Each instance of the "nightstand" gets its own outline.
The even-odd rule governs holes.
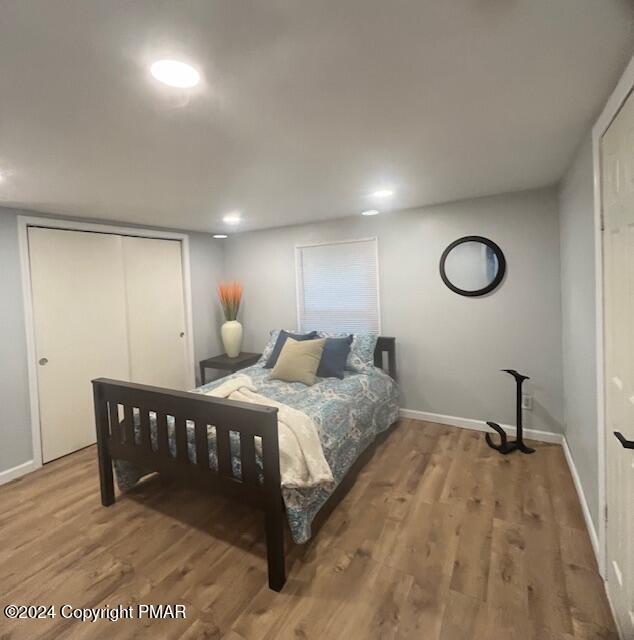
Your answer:
[[[232,358],[224,354],[208,358],[200,361],[201,385],[206,384],[205,372],[207,368],[227,371],[233,373],[239,370],[255,364],[260,358],[262,354],[258,353],[242,352],[236,357]]]

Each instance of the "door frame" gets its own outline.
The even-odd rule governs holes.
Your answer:
[[[605,410],[605,353],[604,349],[605,339],[604,320],[603,239],[600,146],[601,139],[634,88],[634,57],[632,57],[617,85],[592,129],[592,142],[594,197],[595,282],[596,312],[595,320],[597,369],[596,374],[597,412],[598,491],[599,505],[599,519],[597,535],[599,543],[598,556],[599,571],[602,577],[606,580],[607,554],[607,521],[606,517],[607,495],[606,471],[607,465]]]
[[[17,219],[18,239],[27,352],[27,363],[30,409],[30,421],[33,456],[32,463],[25,472],[40,468],[43,464],[40,415],[36,357],[35,330],[33,315],[33,303],[31,287],[31,276],[28,232],[29,226],[72,231],[79,231],[137,237],[174,240],[181,241],[181,253],[186,326],[188,380],[191,387],[195,387],[195,368],[190,261],[189,238],[187,234],[172,232],[55,218],[20,215]]]

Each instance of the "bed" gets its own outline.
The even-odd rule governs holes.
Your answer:
[[[109,506],[114,503],[114,465],[119,486],[125,492],[146,474],[155,472],[183,479],[264,511],[269,587],[280,592],[286,580],[284,554],[284,527],[287,520],[294,543],[304,543],[311,537],[313,521],[319,512],[327,513],[345,493],[382,435],[386,434],[398,419],[398,390],[396,384],[395,338],[379,337],[374,352],[374,366],[362,373],[346,372],[344,379],[326,378],[312,386],[271,380],[262,361],[233,375],[248,376],[263,396],[307,414],[317,426],[323,452],[334,477],[332,485],[300,488],[282,486],[278,440],[278,408],[204,395],[234,376],[209,383],[192,392],[183,392],[100,378],[93,381],[101,496],[102,505]]]

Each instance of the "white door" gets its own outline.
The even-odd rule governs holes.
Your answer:
[[[630,96],[602,139],[601,146],[602,205],[604,218],[604,235],[605,355],[607,490],[607,577],[609,594],[623,638],[634,639],[634,450],[624,448],[614,435],[615,430],[629,440],[634,440],[634,99]]]
[[[188,363],[182,267],[181,242],[175,240],[153,239],[134,237],[123,237],[123,246],[126,280],[126,298],[130,363],[130,379],[134,382],[183,390],[189,387],[191,382],[188,372],[192,370]]]
[[[40,419],[43,461],[47,462],[95,442],[95,432],[91,380],[99,376],[127,380],[129,376],[123,259],[120,236],[103,234],[30,227],[28,233],[39,394]]]

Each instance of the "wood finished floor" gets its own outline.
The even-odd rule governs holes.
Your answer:
[[[351,491],[331,515],[309,546],[293,547],[288,562],[289,579],[281,595],[267,589],[262,524],[248,509],[152,479],[108,509],[99,504],[96,453],[92,447],[45,466],[39,471],[0,488],[0,604],[70,604],[80,607],[141,603],[186,603],[187,620],[98,622],[93,623],[53,620],[8,622],[0,616],[0,638],[226,638],[230,640],[269,638],[329,639],[412,638],[419,640],[557,640],[617,638],[573,484],[560,446],[537,443],[537,454],[502,457],[486,447],[481,433],[404,419],[365,467]]]

